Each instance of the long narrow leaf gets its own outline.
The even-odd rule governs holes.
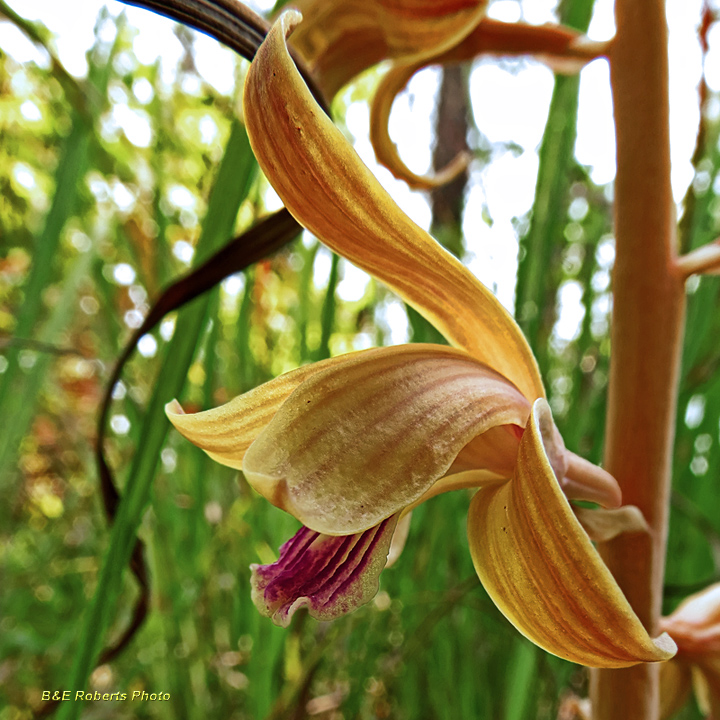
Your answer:
[[[571,181],[570,171],[575,162],[574,155],[578,106],[579,76],[557,76],[539,155],[540,162],[530,229],[521,243],[526,252],[519,266],[516,290],[516,316],[530,343],[543,375],[547,372],[547,349],[549,336],[555,321],[554,311],[559,281],[556,270],[562,242]],[[563,21],[570,26],[586,32],[592,14],[593,0],[577,0],[565,4]]]
[[[209,296],[196,300],[179,318],[173,339],[168,346],[164,361],[140,435],[142,442],[138,447],[110,537],[110,545],[103,564],[95,594],[85,615],[80,641],[68,686],[80,688],[84,687],[99,655],[105,635],[115,611],[124,571],[135,543],[135,536],[143,513],[148,504],[151,487],[168,427],[163,412],[164,403],[181,392],[205,318]],[[249,188],[249,179],[255,168],[244,127],[235,122],[210,201],[197,252],[199,263],[211,255],[232,232],[238,209]],[[82,704],[78,702],[62,706],[58,716],[64,720],[78,717]]]
[[[88,127],[79,114],[75,113],[71,132],[65,141],[55,178],[55,195],[43,229],[37,238],[30,276],[24,289],[25,297],[14,331],[16,337],[22,339],[34,337],[33,333],[43,313],[42,293],[49,283],[55,271],[54,262],[58,249],[62,230],[75,208],[80,178],[85,174],[88,164],[90,134]],[[7,468],[14,460],[19,442],[27,431],[31,417],[25,413],[23,422],[19,422],[18,413],[23,407],[34,406],[35,395],[30,389],[43,374],[44,363],[37,364],[28,371],[24,371],[19,364],[20,349],[10,346],[5,353],[8,365],[4,374],[0,375],[0,404],[6,417],[13,419],[0,434],[0,478],[8,478]],[[46,342],[53,342],[55,337],[43,337]]]

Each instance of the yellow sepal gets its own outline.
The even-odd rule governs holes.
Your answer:
[[[495,297],[466,268],[405,215],[355,153],[340,132],[320,110],[287,52],[286,38],[302,17],[294,10],[282,13],[256,55],[247,77],[244,99],[244,112],[249,137],[260,166],[290,212],[329,247],[386,284],[433,323],[450,342],[507,377],[530,400],[545,395],[536,362],[521,330]]]
[[[543,442],[543,431],[547,434],[553,426],[548,403],[539,399],[533,407],[530,422],[521,441],[514,477],[504,485],[480,489],[472,500],[468,523],[470,547],[475,567],[482,582],[494,602],[516,628],[533,642],[552,654],[583,665],[609,668],[667,660],[676,652],[675,644],[666,633],[655,639],[650,638],[574,515],[548,461]]]

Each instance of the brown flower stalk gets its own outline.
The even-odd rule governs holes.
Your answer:
[[[676,269],[676,238],[670,172],[667,28],[664,0],[616,0],[617,34],[610,53],[611,74],[617,142],[617,172],[615,190],[616,252],[611,366],[605,459],[605,467],[620,481],[624,502],[640,507],[650,525],[650,535],[621,536],[601,545],[601,553],[633,607],[650,633],[657,633],[660,614],[667,530],[671,464],[684,314],[684,281]],[[609,720],[621,717],[654,720],[659,716],[658,665],[646,664],[622,670],[594,670],[591,690],[594,720]]]

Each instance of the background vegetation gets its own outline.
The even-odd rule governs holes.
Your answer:
[[[348,267],[306,235],[166,318],[142,340],[113,392],[106,451],[126,501],[112,529],[103,510],[94,456],[97,412],[115,360],[162,290],[267,212],[265,182],[259,175],[236,110],[246,62],[238,61],[236,93],[222,96],[202,79],[194,65],[193,32],[177,27],[185,52],[171,86],[161,79],[158,65],[141,65],[132,53],[133,26],[100,14],[87,80],[77,81],[57,62],[21,65],[0,49],[0,553],[4,570],[0,649],[0,719],[15,720],[43,710],[42,691],[59,689],[170,693],[166,703],[91,703],[61,710],[91,718],[428,718],[554,718],[569,695],[585,696],[585,672],[526,643],[502,617],[477,581],[467,549],[465,493],[442,496],[416,510],[405,554],[384,576],[376,601],[331,626],[299,614],[285,631],[257,615],[249,596],[249,563],[270,562],[297,523],[254,494],[240,476],[210,460],[168,428],[161,406],[175,395],[191,408],[211,407],[295,365],[390,340],[387,291],[370,280],[361,298],[348,302],[336,291]],[[558,77],[542,145],[535,208],[517,221],[521,255],[516,290],[517,315],[539,359],[555,416],[568,447],[598,462],[601,456],[608,361],[612,227],[609,189],[595,186],[573,156],[578,79]],[[688,593],[720,579],[720,372],[720,279],[691,280],[677,442],[665,610],[669,611]],[[704,110],[694,162],[697,173],[680,212],[681,242],[687,250],[720,235],[720,169],[718,97],[703,88]],[[129,624],[140,589],[126,566],[137,530],[147,549],[151,609],[145,623],[118,658],[94,668],[92,648],[113,643]],[[434,232],[462,257],[476,240],[459,238],[464,189],[462,182],[447,201],[432,197]],[[570,283],[578,289],[584,320],[572,341],[556,333],[561,296]],[[341,122],[349,101],[368,98],[379,76],[372,72],[338,99],[333,109]],[[123,132],[116,113],[122,105],[151,127],[151,141]],[[587,28],[593,3],[575,1],[560,8],[567,23]],[[475,129],[470,115],[467,136],[479,163],[492,162],[494,147]],[[47,32],[3,11],[40,45],[52,46]],[[413,312],[408,315],[413,340],[438,340]],[[693,706],[682,717],[700,717]]]

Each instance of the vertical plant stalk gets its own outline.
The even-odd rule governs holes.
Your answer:
[[[448,65],[443,68],[434,127],[436,140],[433,152],[433,169],[436,173],[447,166],[461,153],[470,151],[467,139],[469,116],[468,70],[460,65]],[[462,221],[465,202],[464,196],[470,173],[467,168],[451,181],[430,191],[431,217],[430,234],[455,256],[461,258],[464,250],[462,227]],[[414,342],[445,343],[445,339],[437,329],[410,306],[406,306]]]
[[[467,141],[469,104],[467,83],[468,79],[467,69],[459,65],[449,65],[443,69],[437,109],[437,117],[435,122],[436,142],[433,154],[433,169],[438,172],[449,165],[458,155],[471,151]],[[464,196],[470,173],[467,168],[447,184],[433,189],[430,195],[432,215],[431,234],[457,257],[461,257],[463,252],[462,220],[464,204]]]
[[[676,239],[670,172],[667,29],[664,0],[616,0],[617,33],[610,56],[617,145],[617,173],[615,187],[616,258],[613,279],[612,353],[604,466],[620,481],[624,503],[638,505],[651,527],[650,535],[622,536],[601,546],[599,550],[649,633],[658,635],[667,533],[671,467],[684,315],[684,285],[675,269]],[[621,670],[593,670],[591,689],[594,720],[608,720],[624,716],[638,720],[657,720],[659,713],[659,666],[645,664]]]

